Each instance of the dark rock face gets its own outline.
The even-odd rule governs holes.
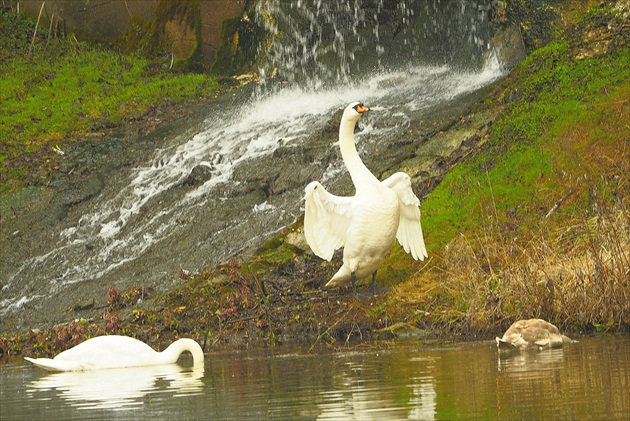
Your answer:
[[[62,32],[75,34],[79,39],[104,41],[123,44],[153,42],[155,48],[164,47],[164,53],[173,53],[175,59],[188,60],[198,52],[203,67],[208,68],[215,62],[216,53],[219,48],[221,27],[224,20],[241,14],[244,7],[244,0],[205,0],[201,1],[145,0],[124,1],[98,0],[59,0],[52,2],[45,2],[41,17],[48,26],[52,19],[52,26]],[[32,16],[37,17],[42,6],[41,0],[24,0],[20,2],[21,10]],[[128,49],[130,45],[122,45]]]
[[[490,40],[490,44],[492,48],[487,51],[491,54],[494,53],[498,61],[503,68],[512,69],[526,57],[526,52],[524,43],[519,29],[517,25],[512,25],[501,31]],[[485,60],[489,59],[486,54]]]

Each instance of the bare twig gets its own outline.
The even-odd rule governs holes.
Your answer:
[[[48,47],[50,40],[52,32],[53,25],[54,19],[54,13],[51,17],[50,22],[48,34],[46,44],[44,49],[45,51]]]
[[[343,345],[348,346],[349,342],[351,337],[354,332],[355,328],[356,327],[360,337],[363,339],[363,335],[360,328],[357,323],[352,323],[352,325],[351,329],[346,338],[345,344]]]
[[[38,27],[44,7],[45,3],[46,2],[42,2],[35,28],[33,34],[31,44],[29,48],[28,55],[29,59],[30,58],[32,50],[35,40]]]
[[[554,205],[546,215],[545,217],[546,219],[550,217],[569,197],[575,193],[575,189],[573,189],[570,191],[564,196],[554,204]]]
[[[433,256],[430,256],[429,258],[423,266],[417,271],[411,276],[414,277],[416,276],[426,268],[433,259]]]

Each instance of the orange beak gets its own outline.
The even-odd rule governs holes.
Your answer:
[[[370,110],[369,109],[369,108],[362,105],[358,105],[356,109],[357,112],[360,113],[364,113]]]

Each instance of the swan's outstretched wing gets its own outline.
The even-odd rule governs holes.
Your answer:
[[[311,182],[305,189],[305,209],[304,230],[306,239],[313,252],[318,256],[329,261],[333,258],[334,251],[345,245],[347,236],[347,232],[352,216],[352,197],[342,197],[333,195],[327,192],[319,182]]]
[[[400,221],[396,237],[406,253],[411,253],[414,259],[424,260],[428,256],[425,245],[420,220],[421,217],[419,208],[420,202],[414,193],[411,187],[411,178],[405,172],[399,172],[394,174],[381,183],[394,191],[395,191],[399,198],[400,210]]]

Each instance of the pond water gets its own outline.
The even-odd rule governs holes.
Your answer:
[[[281,347],[261,350],[208,353],[204,369],[197,370],[181,365],[75,373],[48,373],[27,364],[0,365],[0,419],[62,419],[85,418],[108,419],[207,419],[228,420],[261,419],[398,420],[465,419],[630,419],[630,335],[600,335],[578,338],[580,342],[561,349],[525,352],[500,357],[493,341],[474,342],[440,346],[417,342],[398,343],[386,349],[377,349],[365,346],[333,350],[326,348],[310,351]]]

